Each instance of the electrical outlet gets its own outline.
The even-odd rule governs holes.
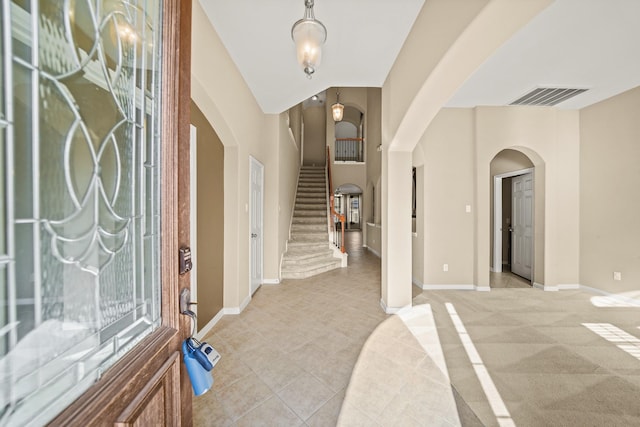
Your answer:
[[[443,270],[444,272],[448,272],[449,271],[449,267],[448,264],[443,264]]]
[[[617,281],[623,280],[622,279],[622,277],[621,272],[613,272],[613,279]]]

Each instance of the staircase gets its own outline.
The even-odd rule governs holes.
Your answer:
[[[333,257],[333,251],[330,246],[328,232],[326,184],[325,167],[318,167],[302,166],[299,178],[294,211],[287,249],[283,257],[281,275],[282,279],[300,279],[309,277],[341,267],[342,263],[341,259]]]

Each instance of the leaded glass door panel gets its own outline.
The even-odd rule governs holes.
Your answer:
[[[39,425],[49,422],[80,397],[89,394],[99,401],[107,384],[131,382],[137,373],[126,373],[126,360],[136,361],[138,373],[150,369],[163,371],[158,383],[168,396],[178,390],[178,399],[166,397],[166,404],[179,413],[180,358],[170,349],[177,349],[178,323],[170,311],[172,281],[162,275],[163,252],[161,239],[168,225],[162,222],[164,188],[174,180],[161,167],[166,151],[162,141],[178,141],[162,120],[168,101],[177,104],[174,93],[164,93],[163,79],[172,79],[177,70],[167,70],[166,51],[179,40],[166,40],[166,23],[178,21],[178,9],[159,0],[2,0],[0,31],[0,228],[0,425]],[[115,419],[130,417],[126,400],[116,407]],[[76,403],[74,421],[86,410]],[[144,360],[145,349],[159,359]]]

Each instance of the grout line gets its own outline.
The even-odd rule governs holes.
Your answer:
[[[501,427],[516,427],[507,408],[489,373],[466,330],[462,321],[451,303],[444,303],[472,365],[493,412],[498,422]]]

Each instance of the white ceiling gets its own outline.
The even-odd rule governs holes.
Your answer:
[[[314,8],[315,17],[325,25],[328,33],[321,64],[310,81],[296,62],[295,46],[291,38],[291,26],[305,14],[304,0],[199,0],[202,6],[264,113],[279,113],[330,87],[381,87],[422,5],[425,0],[316,0]]]
[[[536,87],[553,87],[586,88],[585,92],[556,106],[565,109],[579,109],[615,95],[640,85],[640,0],[557,0],[509,40],[474,73],[446,105],[452,107],[471,107],[479,105],[507,105]]]
[[[330,87],[381,87],[424,1],[416,0],[315,0],[315,17],[327,27],[328,35],[321,64],[311,81],[307,79],[295,61],[295,51],[290,32],[292,24],[304,15],[304,0],[200,0],[205,11],[262,109],[266,113],[279,113]],[[587,92],[557,105],[558,108],[578,109],[640,85],[640,0],[557,0],[506,43],[473,74],[447,103],[447,107],[471,107],[479,105],[507,105],[527,92],[540,86],[589,88]]]

